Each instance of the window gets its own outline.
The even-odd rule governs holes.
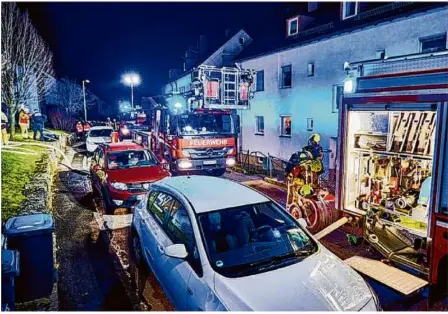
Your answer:
[[[313,76],[314,76],[314,72],[315,66],[314,62],[309,62],[311,63],[308,63],[307,71],[307,75],[308,77]]]
[[[202,277],[202,272],[201,265],[197,248],[195,240],[193,228],[189,217],[186,209],[182,205],[181,203],[176,200],[174,200],[168,219],[166,229],[167,234],[174,244],[184,244],[187,250],[188,254],[186,260],[197,273]]]
[[[338,111],[342,103],[343,91],[343,85],[333,85],[332,105],[332,112],[334,113]]]
[[[314,125],[314,119],[312,118],[307,118],[307,131],[313,131]]]
[[[295,17],[287,20],[288,32],[288,36],[290,36],[294,35],[298,33],[298,17]]]
[[[290,65],[286,65],[288,66],[282,66],[281,71],[281,88],[290,88],[292,85],[292,66]]]
[[[317,10],[319,6],[319,2],[308,2],[308,12],[311,12]]]
[[[385,57],[385,50],[383,49],[381,50],[377,50],[375,55],[376,59],[384,59]]]
[[[358,3],[356,2],[343,2],[342,5],[342,19],[347,19],[354,16],[358,13]]]
[[[262,116],[256,116],[256,134],[264,134],[264,117]]]
[[[291,116],[281,116],[281,136],[291,136]]]
[[[244,37],[240,37],[239,40],[240,45],[243,45],[245,41],[245,38]]]
[[[162,226],[165,218],[165,215],[168,211],[170,209],[171,205],[173,202],[173,197],[164,193],[161,192],[156,195],[151,195],[154,193],[151,193],[148,204],[148,207],[150,204],[150,211],[155,219],[156,219]]]
[[[420,39],[420,49],[422,53],[426,53],[435,52],[446,50],[447,35],[446,34],[442,34],[429,37],[423,38]]]
[[[260,70],[262,71],[257,71],[256,76],[256,91],[263,91],[264,89],[264,70]]]

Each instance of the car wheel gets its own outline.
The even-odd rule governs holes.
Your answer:
[[[135,263],[139,268],[143,266],[144,266],[143,260],[143,256],[142,252],[140,239],[139,236],[134,228],[131,228],[131,233],[132,257]]]

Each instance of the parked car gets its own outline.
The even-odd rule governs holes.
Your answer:
[[[304,227],[305,221],[298,222],[278,204],[254,190],[238,183],[219,178],[204,176],[180,176],[167,178],[154,183],[145,197],[134,209],[132,228],[132,244],[136,263],[149,266],[157,278],[176,310],[203,311],[223,310],[242,311],[248,310],[263,311],[325,311],[330,310],[359,311],[379,311],[379,304],[376,295],[362,277],[319,243]]]
[[[106,214],[113,214],[117,208],[131,209],[144,195],[149,189],[152,183],[166,177],[171,175],[156,158],[154,154],[140,145],[132,142],[118,142],[120,143],[104,144],[98,146],[93,155],[90,167],[93,192],[100,195]]]
[[[98,145],[99,144],[107,143],[111,143],[111,135],[113,131],[113,128],[108,126],[96,126],[91,128],[87,134],[86,141],[86,148],[88,153],[90,153],[94,152]]]

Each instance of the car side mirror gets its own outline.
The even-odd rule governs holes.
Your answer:
[[[298,221],[299,225],[303,227],[303,228],[307,228],[307,223],[305,219],[303,218],[299,218]]]
[[[172,244],[174,245],[170,245],[164,248],[164,254],[170,257],[184,259],[188,256],[188,253],[184,244]]]

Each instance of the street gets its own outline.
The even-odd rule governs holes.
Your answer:
[[[129,243],[129,220],[126,216],[103,216],[100,201],[92,197],[89,177],[72,172],[61,166],[56,188],[56,212],[58,245],[59,249],[58,258],[60,276],[59,285],[61,309],[69,311],[80,310],[126,311],[135,310],[168,311],[174,310],[154,276],[148,269],[138,269],[134,263]],[[368,278],[365,278],[371,285],[379,296],[384,310],[427,310],[425,295],[412,298],[404,298],[399,294]],[[355,255],[381,259],[380,254],[364,243],[355,247],[348,245],[345,232],[338,230],[320,241],[342,260]],[[285,204],[285,191],[278,187],[264,181],[258,176],[231,172],[225,174],[226,178],[248,185],[276,200],[281,204]],[[89,161],[83,144],[79,144],[68,155],[73,155],[72,167],[76,169],[88,170]],[[440,302],[431,309],[442,310],[447,308],[446,303]],[[105,222],[109,227],[104,227]]]

